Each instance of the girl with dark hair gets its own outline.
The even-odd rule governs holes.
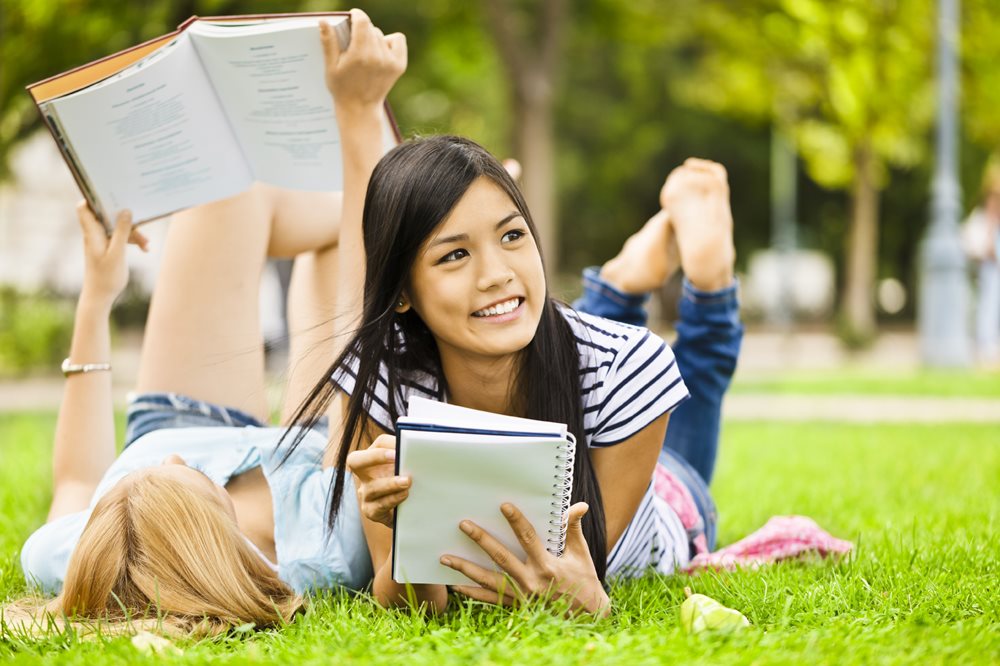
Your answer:
[[[704,548],[715,516],[702,477],[708,477],[714,454],[703,457],[701,476],[663,444],[669,413],[689,396],[672,350],[650,331],[573,310],[549,296],[532,218],[515,183],[496,159],[473,142],[456,137],[437,137],[403,144],[379,160],[378,95],[370,95],[367,109],[338,109],[345,169],[345,194],[340,240],[339,317],[354,334],[293,419],[307,430],[339,402],[342,415],[328,522],[337,522],[351,470],[375,573],[373,595],[385,606],[411,603],[406,589],[391,579],[392,512],[405,498],[411,479],[393,476],[394,425],[412,394],[478,409],[565,423],[581,445],[576,461],[566,552],[556,559],[541,548],[533,527],[509,504],[501,508],[530,558],[519,562],[491,535],[465,520],[460,526],[506,573],[485,570],[458,558],[444,556],[442,563],[467,575],[471,584],[455,589],[476,599],[505,602],[537,593],[568,597],[573,607],[603,614],[610,607],[603,583],[609,576],[671,570],[686,563],[699,542]],[[582,309],[638,318],[644,293],[667,277],[670,236],[676,232],[681,262],[690,275],[684,298],[695,307],[721,313],[724,347],[694,363],[712,376],[704,405],[693,413],[696,449],[715,446],[702,440],[718,420],[718,406],[735,364],[740,335],[732,276],[731,220],[724,169],[710,162],[692,161],[673,173],[662,190],[664,209],[603,271],[588,275]],[[361,90],[350,72],[350,52],[340,55],[336,41],[324,33],[328,85],[336,99],[356,99]],[[415,585],[416,600],[439,610],[448,602],[444,586]],[[368,19],[356,11],[356,27]]]

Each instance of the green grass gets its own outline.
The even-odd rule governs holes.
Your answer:
[[[733,423],[725,432],[719,471],[713,486],[722,516],[720,541],[731,542],[763,524],[770,515],[796,513],[811,516],[834,535],[856,541],[856,555],[843,562],[814,561],[783,564],[758,571],[644,579],[614,587],[615,614],[607,621],[563,620],[534,605],[509,612],[466,603],[440,619],[380,610],[364,597],[325,595],[315,600],[310,611],[281,631],[235,635],[213,641],[177,642],[184,654],[150,659],[181,663],[222,663],[447,664],[868,663],[998,663],[1000,656],[1000,594],[997,589],[997,521],[1000,510],[1000,444],[996,426],[964,425],[864,426],[762,423]],[[51,415],[0,415],[0,598],[18,597],[24,590],[16,556],[20,543],[43,518],[49,493],[48,452],[54,419]],[[0,658],[17,663],[95,664],[130,663],[142,658],[127,639],[80,642],[58,636],[34,644],[0,640]],[[685,584],[747,614],[754,626],[740,635],[687,636],[678,625],[678,609]]]
[[[730,393],[737,394],[768,393],[810,395],[847,395],[851,394],[983,398],[1000,398],[1000,373],[981,371],[903,370],[874,370],[858,368],[832,371],[828,370],[814,372],[796,371],[786,373],[748,374],[736,373]]]

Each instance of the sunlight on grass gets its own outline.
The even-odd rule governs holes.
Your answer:
[[[653,578],[619,584],[611,592],[617,610],[609,620],[563,619],[536,605],[510,611],[465,602],[440,619],[378,609],[366,598],[333,593],[315,598],[309,610],[283,631],[232,635],[211,641],[177,643],[184,655],[164,658],[181,663],[286,663],[461,664],[744,663],[993,663],[1000,649],[995,538],[1000,505],[1000,449],[995,425],[873,426],[818,424],[736,423],[726,427],[718,475],[713,485],[721,514],[720,541],[729,543],[762,525],[771,515],[796,513],[812,517],[836,536],[855,541],[858,551],[844,562],[812,561],[785,564],[756,571]],[[44,519],[49,485],[49,448],[54,419],[51,415],[0,415],[0,597],[12,599],[25,591],[16,558],[20,542]],[[76,640],[59,635],[38,642],[0,641],[0,656],[16,663],[127,663],[141,657],[127,639]],[[680,630],[677,613],[685,584],[745,613],[754,626],[742,635],[689,637]]]
[[[797,371],[782,373],[737,373],[731,389],[733,394],[766,393],[812,395],[833,395],[842,394],[959,397],[1000,398],[1000,373],[980,371],[906,370],[885,370],[879,371],[856,369],[845,370]]]

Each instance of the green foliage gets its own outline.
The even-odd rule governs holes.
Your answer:
[[[881,162],[911,167],[923,157],[926,130],[932,117],[931,60],[933,40],[933,4],[928,0],[853,0],[828,4],[817,0],[757,0],[743,3],[715,2],[699,3],[693,8],[694,36],[705,43],[698,65],[690,77],[678,83],[678,92],[692,102],[718,112],[768,120],[791,130],[811,177],[827,187],[848,187],[854,175],[855,152],[870,145]]]
[[[605,261],[655,209],[658,187],[669,170],[691,154],[721,160],[730,169],[739,261],[769,240],[769,129],[772,119],[790,117],[809,172],[800,178],[801,242],[840,259],[848,214],[844,195],[816,186],[846,183],[855,131],[872,121],[872,140],[882,161],[883,196],[879,275],[901,278],[914,294],[916,245],[926,218],[930,168],[927,152],[934,0],[891,0],[828,2],[817,0],[594,0],[585,3],[571,2],[556,96],[557,180],[561,226],[560,247],[563,271]],[[354,2],[315,0],[150,0],[140,4],[107,0],[0,0],[0,180],[5,178],[11,147],[41,125],[23,86],[168,31],[190,15],[347,9]],[[382,27],[408,34],[411,66],[390,97],[405,135],[451,132],[471,136],[501,156],[510,155],[510,95],[481,4],[434,0],[408,4],[392,0],[357,0]],[[962,148],[964,190],[968,204],[974,199],[985,154],[1000,142],[1000,51],[1000,24],[994,0],[963,0],[963,118],[969,136]]]
[[[1000,13],[994,0],[962,0],[963,22],[962,42],[963,86],[962,96],[963,114],[969,135],[979,144],[995,150],[1000,144],[1000,82],[1000,69],[996,66],[1000,59]]]
[[[67,300],[44,294],[26,294],[9,287],[0,287],[0,376],[20,375],[37,368],[56,369],[69,348],[73,325],[73,307]]]
[[[449,664],[870,663],[993,663],[1000,648],[996,559],[993,543],[1000,505],[994,482],[1000,472],[1000,456],[993,425],[854,426],[828,423],[791,424],[728,423],[714,489],[721,514],[720,540],[727,544],[763,524],[771,515],[795,513],[810,516],[834,535],[854,541],[858,552],[845,562],[804,561],[742,572],[648,578],[613,587],[614,616],[602,621],[556,617],[537,605],[509,611],[466,602],[439,619],[379,609],[366,596],[318,595],[305,613],[284,630],[237,634],[201,642],[177,641],[183,655],[167,657],[172,663],[282,663]],[[25,592],[16,555],[22,541],[44,518],[49,496],[49,454],[55,417],[49,414],[0,415],[0,551],[0,599],[9,600]],[[86,640],[58,636],[39,641],[0,640],[0,658],[16,663],[102,664],[135,662],[142,658],[127,638]],[[753,624],[739,635],[688,636],[680,629],[678,613],[685,585],[745,614]]]

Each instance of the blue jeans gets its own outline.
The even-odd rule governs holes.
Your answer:
[[[718,513],[707,489],[714,470],[719,440],[722,400],[734,373],[743,335],[736,284],[715,292],[700,291],[685,280],[679,306],[679,320],[676,327],[677,337],[672,346],[680,370],[691,396],[676,408],[671,415],[659,461],[688,486],[706,525],[706,535],[710,549],[714,549]],[[650,295],[624,294],[602,280],[596,267],[585,269],[583,276],[584,294],[572,305],[580,311],[637,326],[645,326],[648,317],[645,307]]]

